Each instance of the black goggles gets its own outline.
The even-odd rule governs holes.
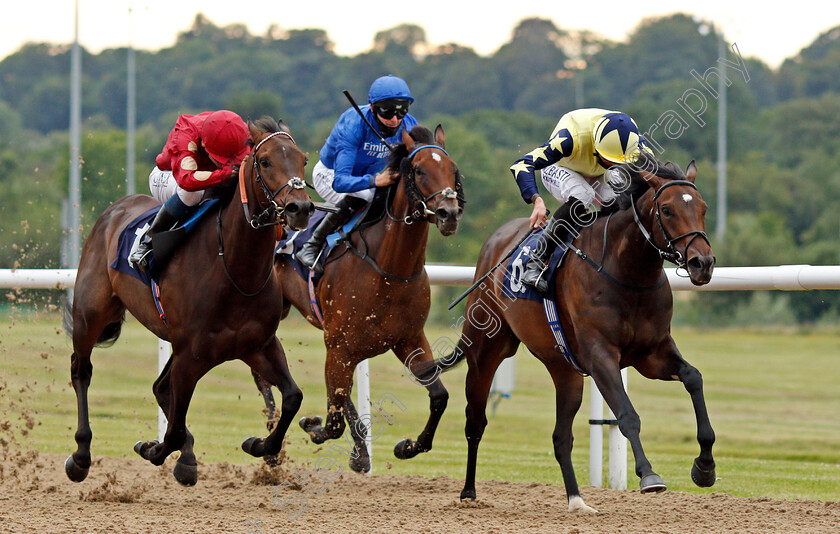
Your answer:
[[[403,119],[408,112],[408,103],[395,106],[382,106],[374,105],[374,112],[383,119],[389,120],[396,116],[399,119]]]

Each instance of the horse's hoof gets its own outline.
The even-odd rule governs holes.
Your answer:
[[[460,498],[461,502],[476,502],[476,493],[475,489],[470,489],[464,488],[461,493]]]
[[[144,459],[151,461],[149,457],[149,450],[160,443],[156,440],[151,441],[139,441],[134,444],[133,450]]]
[[[173,470],[173,475],[178,483],[184,486],[194,486],[197,482],[197,465],[189,465],[179,462],[177,462]]]
[[[716,481],[716,475],[714,462],[712,462],[711,469],[705,470],[700,467],[698,463],[699,458],[695,460],[691,470],[691,480],[699,487],[707,488],[713,486]]]
[[[599,512],[593,508],[586,505],[581,496],[577,495],[569,498],[569,512],[576,513],[596,514]]]
[[[72,455],[70,455],[65,462],[64,467],[65,467],[65,471],[69,479],[74,482],[82,482],[87,476],[89,472],[89,468],[82,468],[74,460]]]
[[[323,419],[319,416],[315,416],[313,417],[303,417],[299,420],[299,424],[302,429],[308,433],[312,427],[318,427],[322,426]]]
[[[255,437],[251,437],[242,442],[241,446],[244,452],[256,457],[262,457],[264,448],[263,444],[264,442],[263,438]]]
[[[403,439],[395,445],[394,452],[395,457],[399,459],[409,459],[415,457],[420,451],[415,442],[410,439]]]
[[[371,468],[370,456],[366,455],[359,454],[354,457],[351,456],[349,462],[349,466],[354,472],[361,473],[366,473],[370,472]]]
[[[666,485],[659,475],[653,473],[641,479],[640,484],[640,489],[642,493],[660,492],[665,491],[667,487]]]

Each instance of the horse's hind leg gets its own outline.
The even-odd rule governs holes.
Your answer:
[[[92,433],[89,422],[88,392],[92,375],[91,351],[108,325],[115,322],[119,324],[122,320],[124,311],[119,302],[110,298],[110,294],[103,289],[98,291],[91,289],[87,291],[87,297],[80,295],[85,284],[77,283],[77,294],[73,307],[72,335],[74,352],[71,357],[71,380],[77,399],[77,429],[74,436],[78,449],[65,460],[65,471],[70,481],[81,482],[87,477],[91,463],[90,446],[92,439]],[[105,283],[110,291],[110,284],[106,279]],[[118,335],[119,329],[115,330],[114,338]]]
[[[508,328],[496,333],[492,339],[468,324],[464,329],[457,349],[466,351],[469,368],[466,379],[466,396],[467,400],[465,434],[468,446],[468,455],[465,482],[460,496],[461,500],[476,500],[475,480],[477,464],[478,448],[487,424],[486,407],[489,393],[496,370],[502,361],[516,352],[519,342]],[[472,346],[466,346],[464,339],[467,334],[472,341]]]
[[[651,465],[644,452],[640,439],[641,421],[630,400],[623,386],[618,361],[618,355],[610,353],[605,347],[605,341],[595,341],[591,335],[592,342],[590,346],[592,367],[591,374],[599,390],[610,408],[616,415],[620,431],[629,440],[635,459],[635,471],[640,480],[640,489],[642,493],[664,491],[667,487],[661,477],[654,472]]]
[[[370,471],[371,467],[371,463],[369,453],[367,446],[367,425],[362,422],[352,401],[352,396],[348,395],[345,401],[345,416],[353,443],[353,449],[349,456],[349,467],[354,471],[360,473],[366,473]],[[373,424],[373,419],[371,419],[369,424]],[[372,413],[371,417],[376,417]]]
[[[573,442],[572,423],[581,405],[583,385],[581,376],[563,361],[551,358],[544,362],[553,380],[556,392],[556,423],[553,435],[553,441],[555,457],[561,468],[570,512],[581,511],[579,512],[597,513],[597,511],[585,504],[580,494],[571,457]]]
[[[184,444],[180,450],[181,454],[173,470],[173,476],[179,483],[185,486],[194,486],[197,482],[197,461],[193,450],[194,438],[187,428]],[[163,413],[169,414],[170,408],[170,388],[172,357],[167,362],[163,370],[158,378],[153,385],[153,392],[158,403]]]
[[[279,417],[270,383],[264,379],[256,372],[252,369],[252,377],[263,398],[266,407],[265,414],[267,418],[266,426],[269,432],[273,431],[277,423]],[[270,467],[275,467],[281,463],[281,459],[275,455],[267,455],[262,458]]]
[[[431,383],[425,385],[429,393],[430,403],[430,414],[426,425],[416,441],[405,439],[396,444],[394,451],[395,456],[400,459],[414,458],[417,454],[431,450],[435,433],[438,425],[448,403],[449,395],[439,378],[435,378]],[[412,367],[419,363],[432,361],[433,357],[430,346],[423,331],[416,338],[402,343],[394,348],[394,352],[407,369],[412,373]]]
[[[703,381],[701,373],[682,358],[672,338],[669,338],[662,349],[650,357],[641,364],[636,366],[640,373],[647,378],[665,380],[680,379],[690,396],[694,407],[697,426],[697,439],[700,446],[700,454],[694,461],[691,471],[691,479],[698,487],[712,487],[716,481],[715,464],[712,453],[712,449],[715,439],[715,435],[710,422],[703,392]]]
[[[276,455],[281,451],[285,435],[291,422],[297,413],[303,398],[303,394],[291,376],[283,349],[278,339],[274,337],[272,341],[267,345],[264,351],[243,359],[251,368],[255,372],[279,389],[282,395],[280,417],[271,433],[265,438],[250,437],[242,443],[242,447],[245,452],[257,457],[264,457],[268,455]]]
[[[353,373],[359,360],[353,360],[347,352],[328,343],[328,348],[325,369],[327,392],[327,415],[325,424],[320,416],[300,418],[299,424],[304,431],[308,433],[313,443],[320,444],[329,439],[336,439],[342,436],[345,428],[344,413],[346,400],[349,396],[352,383]]]

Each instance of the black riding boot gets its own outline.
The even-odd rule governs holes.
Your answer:
[[[148,267],[149,254],[152,249],[152,236],[158,232],[170,230],[178,223],[179,219],[170,213],[166,208],[165,203],[158,212],[146,233],[141,239],[136,250],[129,257],[129,263],[139,269],[145,271]]]
[[[586,211],[582,202],[572,196],[568,202],[559,208],[547,223],[528,262],[526,270],[521,279],[522,284],[530,286],[543,293],[547,290],[548,284],[546,273],[549,261],[559,241],[563,239],[569,229],[573,229],[576,234],[581,227],[578,221],[582,220]],[[577,215],[578,222],[572,216],[573,212]]]
[[[340,200],[336,205],[339,211],[334,213],[328,213],[313,232],[310,238],[296,255],[297,259],[316,274],[321,274],[323,270],[318,261],[327,236],[335,231],[350,220],[352,216],[368,203],[363,199],[347,195]]]

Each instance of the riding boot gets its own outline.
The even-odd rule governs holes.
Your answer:
[[[318,261],[323,247],[328,236],[350,220],[352,216],[367,204],[366,200],[348,195],[342,198],[336,205],[339,211],[327,214],[313,232],[312,236],[296,254],[297,259],[316,274],[321,274],[323,270]]]
[[[171,197],[178,200],[176,202],[171,199],[164,204],[158,212],[147,231],[140,240],[136,248],[130,255],[128,260],[129,264],[144,272],[148,267],[149,255],[152,250],[152,236],[157,233],[170,230],[175,226],[189,209],[177,196]],[[172,213],[169,211],[184,212],[179,216]]]
[[[548,282],[546,274],[548,267],[548,263],[560,240],[564,238],[567,231],[577,234],[581,226],[579,222],[585,209],[583,203],[574,197],[570,197],[569,201],[558,209],[546,225],[536,244],[521,280],[522,283],[534,288],[543,294],[548,288]],[[576,217],[571,216],[574,212]]]

